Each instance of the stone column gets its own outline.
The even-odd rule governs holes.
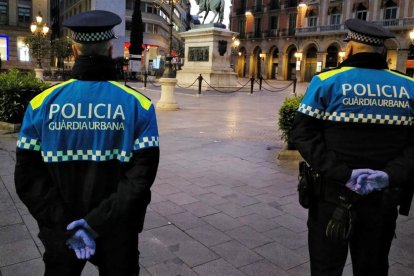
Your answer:
[[[407,50],[399,50],[397,55],[397,59],[396,70],[405,73],[406,71],[406,62],[408,58],[409,51]]]
[[[179,106],[175,99],[174,93],[176,82],[177,84],[177,79],[175,78],[162,78],[160,79],[161,87],[161,97],[157,104],[156,103],[156,108],[159,110],[172,111],[178,110]]]
[[[326,59],[327,53],[325,52],[318,52],[317,55],[317,62],[321,62],[321,69],[325,68],[326,66]],[[339,60],[339,57],[338,58]]]

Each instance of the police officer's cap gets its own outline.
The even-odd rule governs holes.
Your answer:
[[[63,26],[67,27],[73,31],[72,35],[72,39],[77,42],[82,43],[97,43],[107,41],[112,39],[116,37],[113,30],[113,27],[121,23],[122,19],[116,14],[108,11],[100,10],[94,10],[81,13],[71,17],[64,21]]]
[[[354,41],[365,44],[375,46],[383,46],[385,38],[386,39],[395,37],[395,35],[383,27],[373,23],[358,19],[349,19],[345,21],[345,25],[349,30],[347,36],[343,41]]]

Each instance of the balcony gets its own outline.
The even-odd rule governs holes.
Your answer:
[[[344,29],[344,25],[342,24],[339,24],[335,25],[321,26],[319,27],[321,32],[325,32],[334,31],[342,30]]]
[[[246,38],[249,39],[262,39],[263,37],[261,30],[260,32],[250,32],[246,33]]]
[[[289,29],[282,29],[279,31],[279,35],[280,37],[293,36],[295,35],[295,29],[293,28]]]
[[[391,30],[406,30],[411,29],[414,24],[414,18],[406,18],[404,19],[388,19],[380,21],[375,21],[376,24],[386,27]]]
[[[268,30],[265,34],[266,37],[268,38],[277,37],[278,35],[278,30],[276,29],[270,29],[272,30]]]

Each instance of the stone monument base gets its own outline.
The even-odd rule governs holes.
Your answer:
[[[219,90],[228,91],[233,91],[238,88],[237,79],[237,75],[234,71],[212,70],[205,69],[201,70],[198,68],[184,68],[176,72],[177,74],[178,85],[182,87],[186,87],[193,84],[189,89],[198,89],[199,85],[198,78],[201,73],[203,78],[202,85],[202,90],[213,90],[210,86]]]
[[[230,66],[232,38],[237,34],[215,24],[201,25],[196,28],[180,34],[185,40],[185,63],[181,70],[177,71],[178,86],[185,87],[194,84],[189,88],[198,89],[199,85],[197,79],[201,73],[204,80],[202,83],[202,90],[213,90],[213,88],[222,91],[235,91],[239,87],[237,83],[237,75]]]

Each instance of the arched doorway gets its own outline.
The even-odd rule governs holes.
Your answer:
[[[246,69],[247,69],[246,56],[246,50],[243,46],[238,53],[237,66],[237,71],[238,77],[242,77],[245,78],[247,74]]]
[[[327,53],[325,65],[325,68],[333,68],[338,66],[338,56],[339,50],[336,46],[332,45],[327,48]]]
[[[312,46],[307,50],[306,55],[306,59],[305,72],[304,81],[309,82],[312,78],[316,72],[317,62],[317,51],[316,47]]]
[[[295,53],[297,52],[297,48],[295,46],[292,46],[288,49],[287,54],[288,52],[287,61],[287,80],[291,80],[296,79],[296,60]]]
[[[277,47],[273,47],[270,53],[270,62],[271,60],[270,69],[270,79],[277,79],[278,72],[279,58],[279,51]]]

